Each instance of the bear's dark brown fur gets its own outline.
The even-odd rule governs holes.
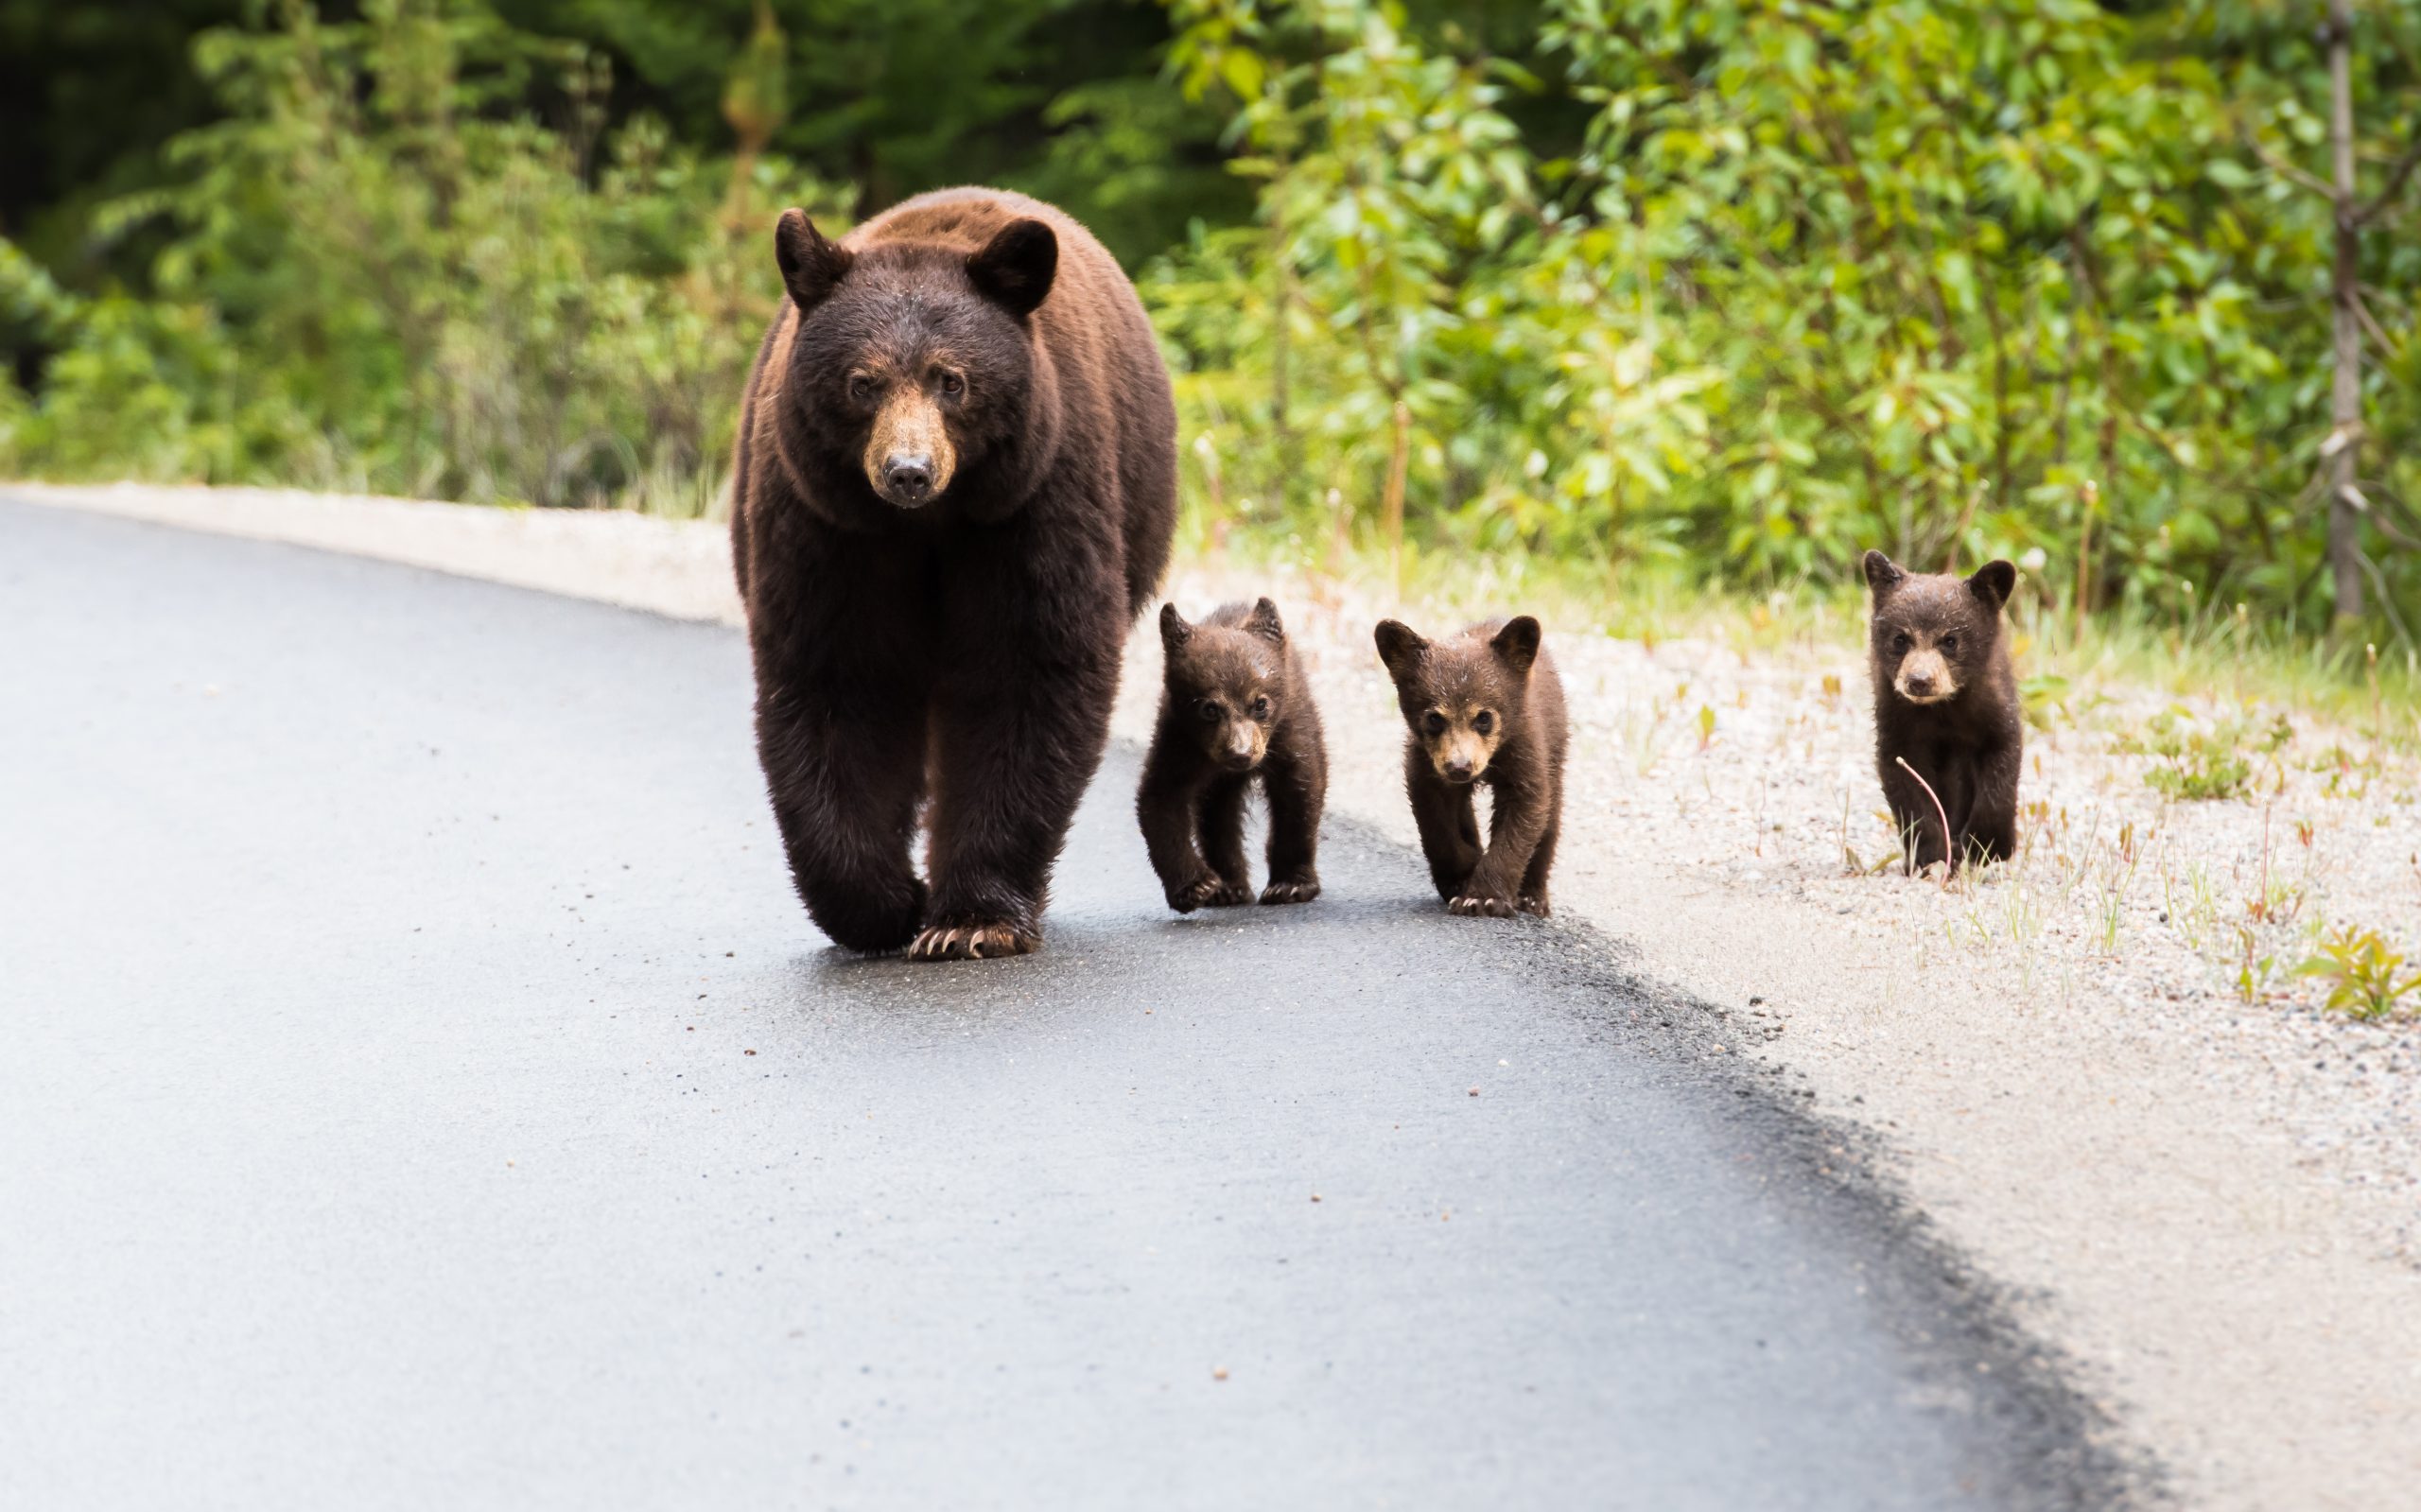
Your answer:
[[[790,299],[765,337],[744,395],[735,459],[734,556],[756,669],[758,751],[793,877],[811,916],[835,942],[852,949],[958,958],[1022,952],[1038,945],[1049,874],[1105,745],[1125,634],[1164,570],[1175,516],[1175,416],[1166,371],[1140,301],[1109,254],[1071,218],[1039,201],[996,190],[954,189],[910,200],[830,243],[795,209],[779,217],[775,250]],[[920,808],[926,812],[928,886],[911,861]]]
[[[1190,625],[1171,603],[1161,610],[1160,628],[1165,654],[1164,693],[1137,798],[1138,818],[1170,907],[1181,912],[1253,901],[1243,837],[1245,798],[1258,776],[1270,812],[1266,854],[1270,881],[1259,896],[1262,904],[1307,903],[1320,893],[1315,857],[1328,775],[1322,725],[1307,682],[1272,600],[1263,597],[1254,604],[1229,603]]]
[[[1486,621],[1432,643],[1396,620],[1381,621],[1374,634],[1380,655],[1394,681],[1407,729],[1405,782],[1434,882],[1453,913],[1508,917],[1517,910],[1545,916],[1550,912],[1548,882],[1559,828],[1568,729],[1563,693],[1535,617]],[[1492,789],[1491,823],[1485,849],[1479,840],[1472,790],[1483,782]]]
[[[1877,768],[1911,871],[1949,859],[1958,863],[2006,860],[2015,852],[2017,799],[2022,761],[2022,710],[2001,613],[2017,575],[2012,563],[1995,560],[1963,580],[1954,574],[1909,574],[1880,551],[1869,551],[1863,565],[1872,596],[1870,644],[1875,715]]]

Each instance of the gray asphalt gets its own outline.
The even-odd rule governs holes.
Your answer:
[[[1724,1054],[1725,1021],[1629,982],[1606,943],[1573,926],[1445,918],[1414,855],[1332,823],[1317,905],[1177,919],[1163,911],[1130,815],[1136,754],[1114,752],[1075,830],[1039,957],[944,966],[842,958],[812,930],[787,883],[749,743],[745,648],[733,633],[392,566],[0,501],[0,1505],[14,1507],[1365,1507],[1910,1508],[2110,1505],[2121,1476],[2090,1409],[1818,1120]]]

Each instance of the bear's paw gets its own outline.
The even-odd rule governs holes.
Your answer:
[[[907,953],[911,959],[929,961],[989,959],[1029,953],[1040,947],[1039,934],[1004,922],[971,925],[935,925],[925,929],[909,947]]]

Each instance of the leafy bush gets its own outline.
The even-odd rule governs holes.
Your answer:
[[[2410,648],[2421,536],[2421,243],[2408,218],[2421,200],[2421,7],[2358,7],[2352,56],[2360,222],[2353,233],[2363,424],[2332,429],[2332,253],[2326,58],[2307,8],[2232,0],[2105,7],[2087,0],[1527,0],[1464,8],[1370,0],[1163,0],[1159,16],[1104,1],[510,0],[509,14],[616,45],[689,140],[617,96],[601,53],[508,27],[488,0],[367,0],[342,24],[282,0],[273,25],[204,33],[194,55],[224,117],[172,143],[167,185],[106,200],[79,243],[146,252],[146,279],[59,286],[0,241],[0,340],[30,390],[0,380],[0,469],[334,484],[468,498],[696,510],[716,494],[742,374],[777,292],[763,242],[772,208],[799,201],[835,222],[961,164],[1071,201],[1130,252],[1193,216],[1178,244],[1134,261],[1178,379],[1190,489],[1213,537],[1244,529],[1314,551],[1483,552],[1759,589],[1846,582],[1869,545],[1923,565],[2022,556],[2033,607],[2131,607],[2191,632],[2238,603],[2289,633],[2331,612],[2326,520],[2354,513],[2383,626]],[[857,182],[824,183],[772,152],[786,142]],[[1134,74],[1162,26],[1172,92]],[[2323,496],[2349,447],[2360,503]],[[1218,175],[1205,119],[1231,118]]]
[[[2083,0],[1542,1],[1526,52],[1357,0],[1171,0],[1183,27],[1172,61],[1187,90],[1232,102],[1244,169],[1262,180],[1262,234],[1201,239],[1156,267],[1148,291],[1186,371],[1186,417],[1258,497],[1286,501],[1292,530],[1656,564],[1774,582],[1849,580],[1866,546],[1928,564],[2038,549],[2061,567],[2035,580],[2087,599],[2166,604],[2186,587],[2325,616],[2315,490],[2327,420],[2329,210],[2294,159],[2319,164],[2326,84],[2305,22],[2273,7],[2199,0],[2128,19]],[[2374,438],[2363,465],[2380,552],[2421,531],[2402,503],[2421,487],[2414,306],[2421,240],[2380,233],[2360,243],[2367,313],[2383,334],[2366,381]],[[2421,124],[2421,11],[2372,7],[2361,19],[2366,190],[2402,189],[2387,161]],[[1586,113],[1571,151],[1549,155],[1514,124],[1562,104]],[[1327,517],[1333,487],[1351,517]]]
[[[633,504],[694,514],[715,496],[742,379],[778,293],[761,265],[769,206],[802,201],[833,219],[835,194],[771,159],[710,162],[676,147],[644,116],[606,138],[598,106],[608,83],[595,56],[512,33],[484,11],[377,0],[357,24],[324,25],[307,6],[288,5],[276,29],[205,33],[196,61],[230,110],[229,119],[176,139],[169,154],[190,176],[181,188],[121,201],[104,220],[112,231],[164,217],[178,231],[156,268],[157,300],[108,297],[51,310],[64,344],[0,442],[0,465],[55,474],[283,482],[538,505]],[[563,94],[569,126],[542,126],[523,106],[538,75]]]

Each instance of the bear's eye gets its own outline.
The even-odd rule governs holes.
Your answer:
[[[966,386],[963,376],[955,372],[946,372],[941,375],[940,386],[942,393],[946,396],[954,398],[960,396],[964,393]]]
[[[1955,652],[1958,647],[1958,637],[1954,635],[1944,635],[1939,642],[1940,649],[1945,652]]]
[[[1491,733],[1495,724],[1495,718],[1491,712],[1483,711],[1474,716],[1472,725],[1475,732],[1484,737]]]
[[[873,397],[874,386],[871,378],[863,374],[852,374],[848,380],[848,392],[852,401],[862,404],[869,401]]]
[[[1197,702],[1195,711],[1198,719],[1207,723],[1218,721],[1222,717],[1223,711],[1215,701],[1205,699]]]
[[[1255,697],[1250,706],[1251,717],[1257,721],[1264,721],[1269,717],[1271,710],[1271,701],[1265,696]]]
[[[1432,710],[1424,716],[1423,726],[1427,734],[1434,737],[1444,734],[1448,727],[1448,720],[1440,713]]]
[[[1912,638],[1907,632],[1900,632],[1893,636],[1892,645],[1895,651],[1904,652],[1909,650],[1913,643]]]

